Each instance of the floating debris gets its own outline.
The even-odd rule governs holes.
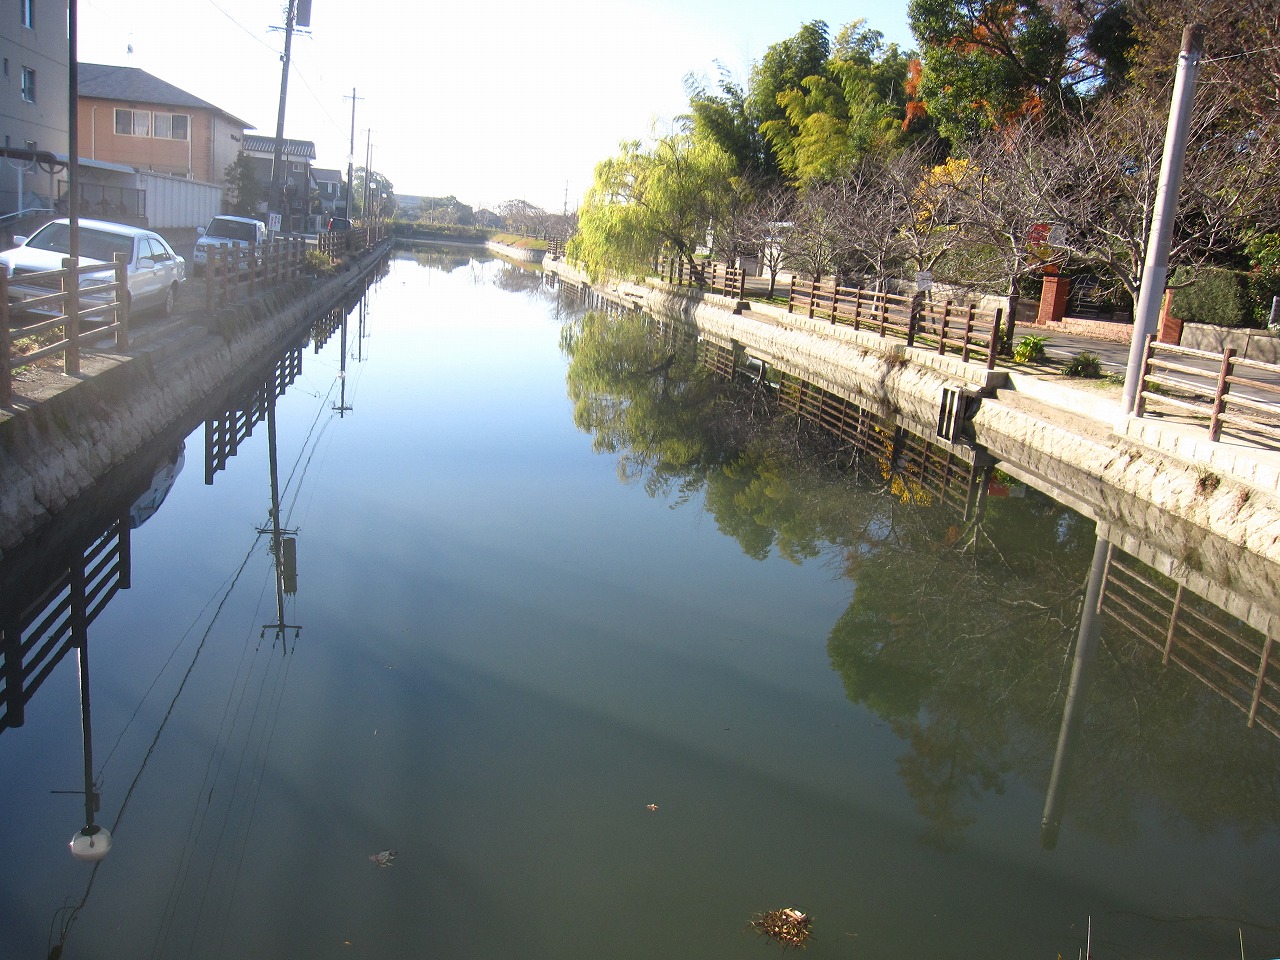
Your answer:
[[[368,859],[379,867],[387,867],[391,865],[397,855],[395,850],[386,850],[369,855]]]
[[[811,934],[811,918],[796,908],[785,908],[760,914],[749,923],[758,932],[782,944],[784,949],[788,947],[804,948]]]
[[[645,809],[651,812],[656,812],[658,809],[658,805],[653,803],[650,803],[646,805]]]

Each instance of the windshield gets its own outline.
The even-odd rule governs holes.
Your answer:
[[[205,232],[205,236],[239,241],[252,242],[256,239],[256,224],[218,218],[214,218]]]
[[[131,259],[133,246],[132,237],[81,227],[79,234],[79,253],[82,258],[111,262],[117,252],[127,259]],[[70,255],[70,224],[53,222],[36,232],[27,242],[26,247]]]

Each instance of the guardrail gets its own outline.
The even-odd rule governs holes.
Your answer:
[[[1153,334],[1148,338],[1135,414],[1142,418],[1150,405],[1162,406],[1208,420],[1210,441],[1219,441],[1224,428],[1236,433],[1259,434],[1280,442],[1280,365],[1251,360],[1237,356],[1234,348],[1219,353],[1160,343]]]
[[[75,266],[70,258],[64,259],[62,269],[22,274],[12,278],[0,270],[0,404],[12,403],[12,375],[14,368],[52,356],[62,356],[63,372],[69,375],[80,374],[80,344],[114,331],[116,349],[127,350],[129,341],[129,320],[126,262],[117,256],[111,281],[81,287],[82,277],[103,272],[106,268],[100,263]],[[21,338],[34,338],[50,334],[58,339],[19,356],[14,355],[14,318],[30,318],[32,322],[23,324],[16,330]],[[86,332],[83,328],[84,322],[95,322],[93,329]]]

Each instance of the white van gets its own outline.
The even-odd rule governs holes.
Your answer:
[[[207,227],[197,229],[200,235],[196,242],[193,253],[194,272],[200,273],[208,263],[210,248],[220,246],[232,246],[243,247],[252,244],[259,246],[265,244],[267,237],[266,225],[260,220],[235,216],[220,215],[213,218]]]

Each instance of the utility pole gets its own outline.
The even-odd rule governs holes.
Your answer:
[[[297,9],[297,0],[288,0],[284,30],[285,37],[282,58],[282,70],[271,178],[271,183],[268,201],[269,227],[271,213],[279,213],[281,226],[284,226],[284,217],[287,213],[287,203],[281,203],[284,129],[286,108],[287,90],[291,53],[291,44]]]
[[[363,201],[363,207],[364,217],[367,223],[371,220],[370,200],[371,192],[371,172],[370,168],[371,160],[371,136],[372,132],[371,128],[366,131],[367,135],[366,140],[366,150],[365,179]]]
[[[346,216],[349,220],[353,217],[351,207],[353,187],[353,172],[356,100],[361,98],[356,97],[356,89],[354,86],[351,97],[352,105],[351,125],[348,158],[348,170],[346,190]]]
[[[1197,75],[1203,50],[1205,26],[1196,24],[1184,28],[1167,128],[1162,162],[1135,317],[1121,408],[1122,420],[1133,415],[1141,385],[1143,360],[1148,337],[1155,332],[1167,278],[1169,253],[1186,150],[1186,144]]]

